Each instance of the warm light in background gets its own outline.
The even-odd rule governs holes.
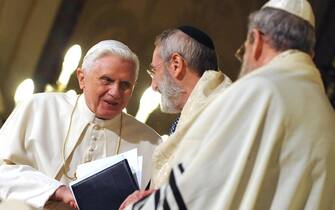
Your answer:
[[[20,102],[21,101],[25,100],[32,96],[32,95],[34,92],[34,83],[32,79],[25,79],[24,81],[20,83],[20,84],[17,88],[15,93],[14,100],[16,104]]]
[[[138,120],[144,123],[145,123],[149,116],[158,106],[160,102],[160,94],[156,91],[155,91],[150,87],[144,91],[144,92],[140,100],[139,110],[138,111],[135,117]]]
[[[75,90],[71,89],[66,92],[73,95],[77,95],[77,92]]]
[[[69,48],[69,49],[66,53],[63,61],[61,73],[57,81],[58,89],[58,91],[63,91],[66,87],[72,74],[76,69],[77,68],[81,58],[82,52],[81,47],[77,44]]]

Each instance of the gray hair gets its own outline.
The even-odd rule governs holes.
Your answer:
[[[164,31],[156,37],[155,44],[156,47],[160,47],[160,56],[165,62],[169,61],[173,53],[178,53],[185,59],[189,66],[197,72],[200,77],[206,70],[218,70],[217,58],[215,50],[209,48],[195,40],[180,30],[178,29],[173,29]]]
[[[135,80],[137,80],[139,69],[139,60],[136,54],[129,49],[129,47],[122,43],[118,41],[114,40],[105,40],[98,43],[89,49],[84,58],[83,59],[82,68],[85,72],[89,71],[96,60],[103,57],[107,55],[115,55],[120,57],[125,60],[133,62],[135,66]]]
[[[249,20],[248,33],[249,34],[253,28],[256,28],[262,32],[268,39],[269,45],[277,51],[280,52],[290,49],[296,49],[310,54],[314,54],[315,39],[316,41],[314,27],[307,21],[283,10],[272,8],[267,7],[253,13],[249,16]]]

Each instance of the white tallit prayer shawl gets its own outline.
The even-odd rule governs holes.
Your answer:
[[[144,210],[153,209],[230,210],[238,209],[247,210],[253,209],[258,210],[268,209],[279,210],[294,210],[298,209],[317,210],[333,209],[332,204],[335,193],[335,169],[334,165],[335,155],[335,114],[325,94],[320,76],[311,59],[307,54],[295,51],[286,51],[275,58],[268,64],[250,73],[231,85],[204,110],[185,135],[180,144],[176,153],[168,185],[165,185],[148,197],[127,208]]]
[[[177,125],[176,131],[165,141],[158,146],[155,150],[153,156],[153,173],[151,181],[151,188],[159,188],[164,184],[168,182],[168,178],[171,171],[171,162],[174,156],[174,153],[184,135],[206,106],[231,84],[231,80],[225,75],[221,72],[216,71],[208,70],[201,77],[192,91],[181,113],[179,121]]]
[[[65,156],[68,175],[72,176],[76,170],[76,166],[84,162],[110,156],[115,155],[121,121],[120,115],[111,120],[105,120],[97,119],[87,106],[84,97],[80,95],[76,108],[75,104],[78,96],[74,94],[64,93],[37,94],[30,100],[18,105],[0,130],[0,159],[7,163],[0,166],[0,200],[14,199],[21,200],[35,207],[42,208],[53,193],[61,184],[68,184],[71,180],[64,176],[62,148],[65,141]],[[160,140],[159,135],[153,130],[135,119],[126,113],[122,113],[122,124],[120,153],[138,147],[138,153],[143,156],[143,166],[142,187],[146,185],[151,176],[151,160],[153,150]],[[67,209],[61,202],[51,202],[47,209]],[[89,153],[89,148],[95,148],[94,153]],[[71,115],[73,110],[72,123],[69,130]],[[68,138],[65,140],[68,131]]]

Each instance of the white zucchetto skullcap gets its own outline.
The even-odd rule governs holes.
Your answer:
[[[315,27],[315,19],[314,14],[312,8],[310,4],[307,0],[271,0],[266,3],[265,4],[262,8],[269,7],[279,9],[286,11],[303,19],[307,21],[314,27]]]

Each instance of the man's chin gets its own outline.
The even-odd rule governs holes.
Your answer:
[[[114,118],[119,115],[122,111],[122,109],[119,109],[117,110],[102,111],[97,113],[96,114],[96,115],[99,119],[110,120]]]

